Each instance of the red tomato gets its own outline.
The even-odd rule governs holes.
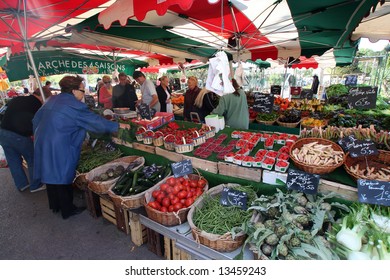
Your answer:
[[[176,195],[181,191],[181,190],[179,185],[175,185],[173,188],[173,189],[172,193]]]
[[[168,206],[172,203],[170,203],[170,199],[168,197],[164,197],[162,200],[161,204],[163,205],[161,206],[168,207],[170,207]]]
[[[166,183],[173,187],[176,183],[177,179],[173,177],[171,177],[167,179]]]
[[[186,180],[185,179],[184,177],[181,177],[177,178],[180,183],[181,183]]]
[[[195,193],[198,197],[199,196],[203,193],[203,190],[199,188],[197,188]]]
[[[206,186],[207,182],[206,180],[202,178],[203,179],[199,179],[198,182],[198,187],[203,189],[203,188]]]
[[[181,198],[183,199],[180,199],[180,202],[184,207],[186,199],[185,198]]]
[[[188,207],[189,207],[194,203],[194,199],[192,198],[187,198],[185,202],[185,206]]]
[[[179,211],[182,207],[183,209],[183,204],[179,202],[173,205],[173,207],[175,212]]]
[[[168,198],[171,200],[175,198],[176,197],[173,193],[169,193],[171,194],[168,194]]]
[[[166,190],[166,191],[168,194],[172,193],[173,189],[173,187],[169,186]]]
[[[186,198],[189,198],[193,196],[194,192],[190,191],[188,191],[187,194]]]
[[[148,203],[148,207],[149,206],[152,208],[156,209],[156,202],[154,201],[152,201]]]
[[[174,206],[172,205],[171,204],[168,208],[168,212],[173,212],[174,210]]]
[[[181,201],[180,200],[178,197],[174,197],[174,198],[170,200],[171,204],[173,205]]]
[[[168,208],[164,206],[162,206],[159,211],[164,212],[168,212]]]
[[[164,193],[160,193],[156,199],[157,202],[161,203],[164,197],[165,199],[166,195]]]
[[[193,188],[198,187],[198,181],[196,180],[190,180],[190,186]]]
[[[177,194],[178,198],[183,199],[181,198],[186,198],[187,196],[187,191],[183,190],[181,191]]]
[[[167,188],[170,186],[168,184],[164,183],[160,185],[160,190],[163,191],[167,191]]]
[[[152,197],[156,199],[161,192],[158,190],[154,190],[152,193]]]
[[[182,183],[183,186],[186,187],[190,186],[190,184],[188,180],[184,180]]]

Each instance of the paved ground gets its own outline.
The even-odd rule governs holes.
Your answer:
[[[151,259],[155,260],[160,258],[148,250],[146,246],[137,247],[131,241],[129,236],[120,231],[112,224],[101,217],[94,219],[86,210],[82,213],[63,221],[59,213],[55,214],[48,208],[46,190],[31,194],[28,189],[22,193],[16,190],[8,168],[0,168],[0,260],[122,260],[133,259],[142,260]],[[75,204],[81,206],[84,202],[80,193],[75,193]]]

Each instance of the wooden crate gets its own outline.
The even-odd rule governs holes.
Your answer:
[[[134,142],[133,144],[133,148],[137,149],[138,150],[144,151],[148,153],[155,154],[155,149],[156,147],[152,145],[147,145]]]
[[[118,207],[116,207],[108,195],[103,195],[101,196],[100,197],[100,203],[102,214],[103,217],[107,220],[116,225],[118,229],[122,231],[126,234],[130,234],[128,211]]]
[[[147,232],[147,246],[150,251],[161,257],[164,256],[164,239],[163,235],[162,235],[157,232],[156,232],[149,228],[146,228]]]
[[[155,153],[158,155],[160,155],[174,162],[178,162],[183,160],[183,156],[184,155],[180,154],[170,151],[166,150],[159,147],[156,147],[155,149]]]
[[[332,192],[337,193],[338,196],[344,199],[351,201],[358,201],[358,189],[353,187],[334,182],[322,179],[320,179],[318,190],[319,192],[323,193],[327,193]]]
[[[193,157],[187,156],[183,156],[183,159],[190,159],[193,167],[201,169],[212,173],[217,174],[218,172],[218,164],[219,163]]]
[[[168,260],[192,260],[191,255],[190,255],[182,250],[181,250],[176,247],[176,243],[174,240],[167,238],[169,237],[164,237],[164,257]]]
[[[121,145],[128,147],[133,148],[133,144],[129,142],[121,140],[121,139],[114,137],[112,137],[112,141],[116,144]]]
[[[219,174],[234,177],[236,177],[253,181],[258,182],[262,181],[261,180],[262,172],[262,168],[252,168],[244,167],[229,163],[223,162],[218,162],[218,170]]]
[[[100,196],[90,190],[89,188],[85,188],[84,193],[84,198],[86,203],[86,207],[90,215],[95,218],[102,216],[102,212],[100,200]]]
[[[132,242],[137,246],[141,246],[143,244],[147,242],[147,231],[145,226],[141,224],[139,218],[139,214],[129,211],[128,214],[129,218],[130,234]]]

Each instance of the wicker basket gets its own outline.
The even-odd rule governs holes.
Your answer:
[[[336,143],[326,139],[318,138],[302,138],[294,143],[290,148],[290,158],[294,163],[296,167],[308,173],[317,174],[326,174],[330,173],[340,166],[342,166],[345,160],[346,156],[343,151],[341,147]],[[331,166],[325,165],[315,165],[311,164],[311,165],[303,163],[299,161],[292,155],[292,151],[297,148],[299,149],[305,144],[311,143],[313,142],[318,142],[319,144],[330,145],[332,146],[333,150],[343,152],[343,160],[337,164]]]
[[[154,136],[153,141],[153,145],[156,146],[160,146],[164,145],[164,136],[162,132],[158,131],[157,131]]]
[[[195,131],[195,132],[197,136],[198,137],[193,138],[194,142],[194,146],[198,146],[206,142],[206,135],[204,134],[205,135],[201,135],[197,132],[199,131]]]
[[[214,137],[216,133],[216,129],[214,127],[210,126],[207,125],[209,129],[209,130],[205,132],[205,138],[208,139]]]
[[[256,122],[261,124],[268,125],[273,125],[275,122],[275,120],[269,121],[265,121],[257,119],[256,118]]]
[[[86,190],[86,189],[88,186],[88,182],[86,178],[86,173],[80,173],[78,174],[77,174],[73,182],[73,185],[81,190]]]
[[[299,125],[300,121],[293,123],[288,123],[279,121],[279,117],[276,121],[279,126],[293,128],[297,127]]]
[[[171,135],[174,136],[171,134],[169,134],[165,136],[164,139],[164,148],[168,150],[174,150],[175,148],[175,143],[173,142],[166,142],[166,138]]]
[[[106,194],[111,187],[118,181],[119,177],[110,180],[104,181],[93,181],[93,178],[99,174],[106,171],[111,168],[115,168],[120,165],[127,168],[130,163],[138,159],[142,162],[137,168],[138,168],[144,165],[145,160],[143,157],[135,156],[129,156],[123,157],[110,162],[95,168],[86,174],[86,179],[88,182],[88,188],[94,192],[98,194]]]
[[[380,170],[384,174],[388,176],[390,175],[390,172],[383,171],[382,168],[389,170],[390,162],[390,152],[382,150],[379,150],[379,154],[371,156],[363,157],[359,157],[353,158],[347,154],[346,159],[344,163],[344,168],[349,175],[356,181],[359,179],[377,180],[390,182],[390,180],[383,177],[379,178],[374,175],[370,175],[364,176],[366,175],[357,174],[350,169],[358,164],[359,166],[359,170],[367,170],[367,162],[369,168],[374,168],[374,173],[378,173]]]
[[[301,118],[301,128],[312,129],[316,127],[326,128],[325,127],[327,126],[328,122],[328,120],[323,120],[323,125],[319,126],[305,125],[304,126],[303,121],[307,118],[303,118],[302,120]]]
[[[143,127],[141,125],[138,129],[139,131],[143,130],[143,132],[138,134],[136,134],[136,137],[137,141],[143,141],[143,133],[147,130]]]
[[[194,143],[191,143],[187,144],[184,137],[182,137],[184,143],[179,145],[175,144],[175,152],[178,153],[187,153],[193,151],[194,147]]]
[[[165,183],[169,177],[167,177],[150,189],[145,192],[144,199],[145,209],[148,217],[154,221],[166,226],[173,226],[181,224],[187,221],[187,215],[190,210],[190,207],[180,209],[178,212],[162,212],[155,209],[149,206],[148,203],[153,200],[152,196],[152,192],[159,189],[161,184]],[[197,180],[201,177],[196,174],[189,174],[188,176],[191,180],[195,179]],[[204,188],[205,193],[208,189],[208,182]]]
[[[212,234],[201,230],[195,226],[192,219],[195,212],[196,208],[202,208],[204,201],[204,195],[202,195],[191,207],[190,211],[188,213],[187,220],[192,232],[193,237],[197,242],[215,250],[221,252],[229,252],[233,251],[242,246],[247,236],[244,232],[238,233],[236,236],[235,240],[233,240],[230,232],[223,235]],[[238,184],[232,184],[222,184],[214,187],[205,193],[207,195],[214,196],[222,192],[224,187],[232,188],[233,187],[238,186]]]
[[[138,194],[133,195],[129,196],[122,196],[115,194],[112,190],[115,185],[114,185],[108,190],[108,194],[111,198],[114,204],[118,207],[129,210],[132,209],[136,209],[144,205],[145,195],[146,192],[155,190],[159,185],[159,183],[145,191]]]
[[[143,134],[143,143],[146,144],[151,144],[153,143],[154,133],[154,132],[150,130],[146,130]],[[152,135],[150,136],[146,136],[147,131],[148,132],[151,132]]]

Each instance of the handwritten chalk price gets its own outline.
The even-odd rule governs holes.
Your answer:
[[[225,187],[224,187],[222,191],[220,200],[220,204],[226,206],[237,206],[241,207],[242,211],[247,209],[247,193],[245,192],[240,191]]]
[[[382,181],[374,180],[358,179],[358,197],[360,202],[362,203],[382,205],[386,206],[390,206],[390,182],[386,182]]]
[[[174,177],[181,177],[193,173],[193,169],[192,162],[188,159],[182,161],[174,163],[171,164],[172,170]]]
[[[311,174],[301,171],[290,168],[288,171],[287,182],[286,184],[288,189],[291,189],[308,194],[316,194],[318,190],[318,186],[320,178],[320,176],[316,174]]]

